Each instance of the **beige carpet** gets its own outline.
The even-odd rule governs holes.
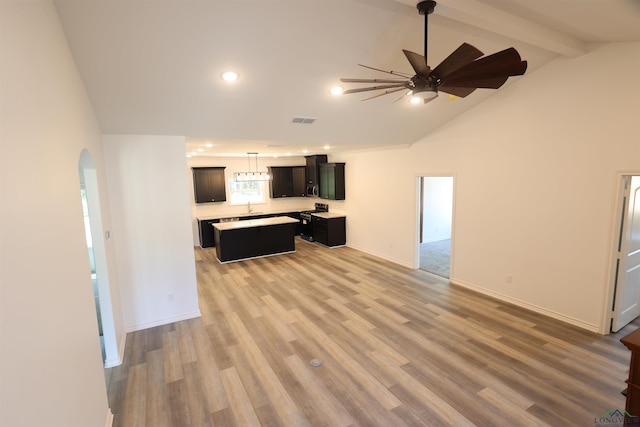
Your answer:
[[[442,277],[449,278],[450,272],[450,255],[451,243],[450,239],[435,242],[423,243],[420,246],[420,269],[424,270]]]

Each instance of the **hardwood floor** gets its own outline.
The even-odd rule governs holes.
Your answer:
[[[638,326],[632,324],[615,335],[601,336],[449,284],[420,270],[411,270],[346,247],[330,249],[298,239],[296,253],[220,265],[213,250],[195,249],[201,317],[128,334],[123,364],[110,372],[109,403],[115,416],[114,426],[404,426],[425,425],[530,426],[594,426],[594,419],[611,409],[624,409],[623,395],[630,354],[618,340]],[[321,367],[310,366],[314,357],[324,361]]]

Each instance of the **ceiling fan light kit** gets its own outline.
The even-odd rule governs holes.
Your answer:
[[[411,103],[419,103],[424,100],[424,104],[438,97],[437,89],[431,88],[427,88],[419,90],[415,90],[411,92]]]
[[[503,85],[510,76],[523,75],[527,68],[527,62],[522,60],[516,49],[512,47],[488,56],[470,44],[464,43],[433,69],[427,64],[428,30],[428,15],[434,12],[437,2],[432,0],[426,0],[418,3],[417,8],[420,14],[425,16],[424,56],[404,49],[403,52],[416,74],[412,76],[408,74],[395,71],[388,71],[358,64],[363,67],[395,76],[394,78],[376,79],[362,79],[344,78],[340,81],[347,83],[354,83],[381,84],[373,86],[345,90],[343,94],[356,93],[370,91],[384,91],[362,100],[367,100],[395,92],[408,91],[398,101],[407,95],[411,95],[411,103],[418,103],[422,100],[426,103],[436,98],[439,91],[463,98],[470,94],[478,88],[497,89]]]

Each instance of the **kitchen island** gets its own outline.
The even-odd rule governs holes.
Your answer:
[[[295,230],[299,221],[290,217],[278,216],[279,217],[264,218],[241,221],[225,222],[213,224],[216,253],[218,259],[222,262],[228,262],[295,251]]]

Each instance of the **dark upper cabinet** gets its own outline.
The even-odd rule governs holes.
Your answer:
[[[296,197],[304,197],[306,194],[306,170],[305,166],[297,166],[293,167],[289,166],[283,167],[269,167],[269,172],[271,176],[270,185],[270,198]]]
[[[306,166],[297,166],[292,168],[293,192],[293,197],[306,197]]]
[[[293,197],[293,182],[292,167],[268,167],[271,176],[270,185],[270,194],[271,198]]]
[[[311,188],[319,184],[319,165],[322,163],[327,163],[328,161],[327,155],[312,155],[308,156],[305,156],[306,162],[306,179],[307,185]]]
[[[319,169],[319,194],[320,198],[334,200],[345,200],[345,163],[321,163]]]
[[[196,203],[222,202],[226,200],[226,184],[224,171],[225,167],[192,167],[194,188],[195,200]]]

